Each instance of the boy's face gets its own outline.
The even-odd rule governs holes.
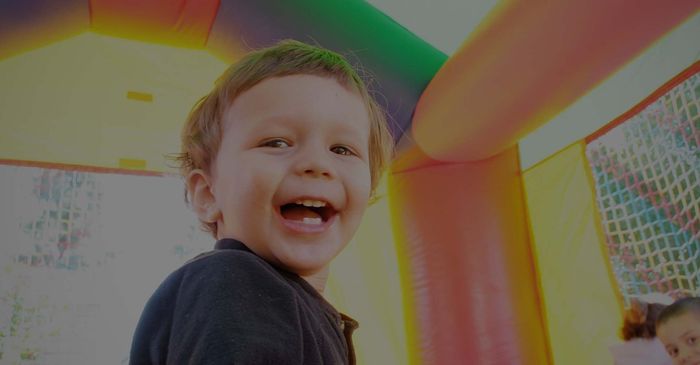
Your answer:
[[[367,110],[359,95],[346,89],[333,79],[309,75],[293,75],[267,79],[238,96],[224,115],[224,133],[209,181],[214,206],[219,238],[234,238],[243,242],[257,254],[269,262],[301,275],[310,275],[323,270],[351,239],[360,222],[370,195],[369,140],[370,123]]]
[[[657,336],[663,344],[676,365],[700,365],[700,313],[696,313],[689,311],[678,316],[671,318],[657,329]]]

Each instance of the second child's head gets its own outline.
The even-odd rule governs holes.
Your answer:
[[[666,305],[658,303],[650,303],[636,299],[632,299],[630,306],[625,312],[623,324],[621,330],[622,338],[626,341],[639,338],[644,339],[652,339],[656,337],[656,331],[655,326],[656,320]]]
[[[351,239],[390,159],[393,141],[388,130],[383,112],[369,94],[361,78],[343,57],[331,51],[294,41],[284,41],[274,46],[252,52],[231,67],[218,79],[214,89],[197,104],[189,116],[182,135],[181,171],[186,178],[188,198],[204,227],[217,239],[232,238],[242,241],[257,254],[273,264],[301,275],[310,275],[323,270]]]
[[[700,297],[692,297],[678,300],[663,310],[657,320],[656,327],[658,337],[664,345],[667,351],[676,365],[700,365]]]

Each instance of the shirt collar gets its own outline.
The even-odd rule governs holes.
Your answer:
[[[219,250],[226,249],[235,249],[242,250],[250,252],[252,252],[247,246],[240,241],[230,238],[225,238],[217,241],[215,245],[215,249]]]

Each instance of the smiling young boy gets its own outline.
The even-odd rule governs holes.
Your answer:
[[[656,323],[656,327],[657,335],[665,347],[672,360],[674,365],[700,365],[700,297],[689,297],[680,299],[664,309],[659,316]]]
[[[186,195],[203,225],[217,240],[214,250],[197,257],[170,275],[155,292],[145,308],[134,335],[130,360],[131,364],[354,364],[351,335],[358,323],[336,311],[322,296],[330,263],[351,240],[391,154],[392,142],[383,113],[369,94],[363,82],[345,59],[333,52],[294,41],[283,41],[275,46],[250,53],[221,76],[212,91],[197,104],[188,118],[182,136],[181,170],[186,180]]]

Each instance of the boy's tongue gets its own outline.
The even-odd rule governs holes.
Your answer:
[[[294,205],[295,206],[284,207],[281,212],[283,217],[288,220],[298,221],[302,221],[306,218],[321,218],[321,215],[314,211],[306,207],[302,206]]]

